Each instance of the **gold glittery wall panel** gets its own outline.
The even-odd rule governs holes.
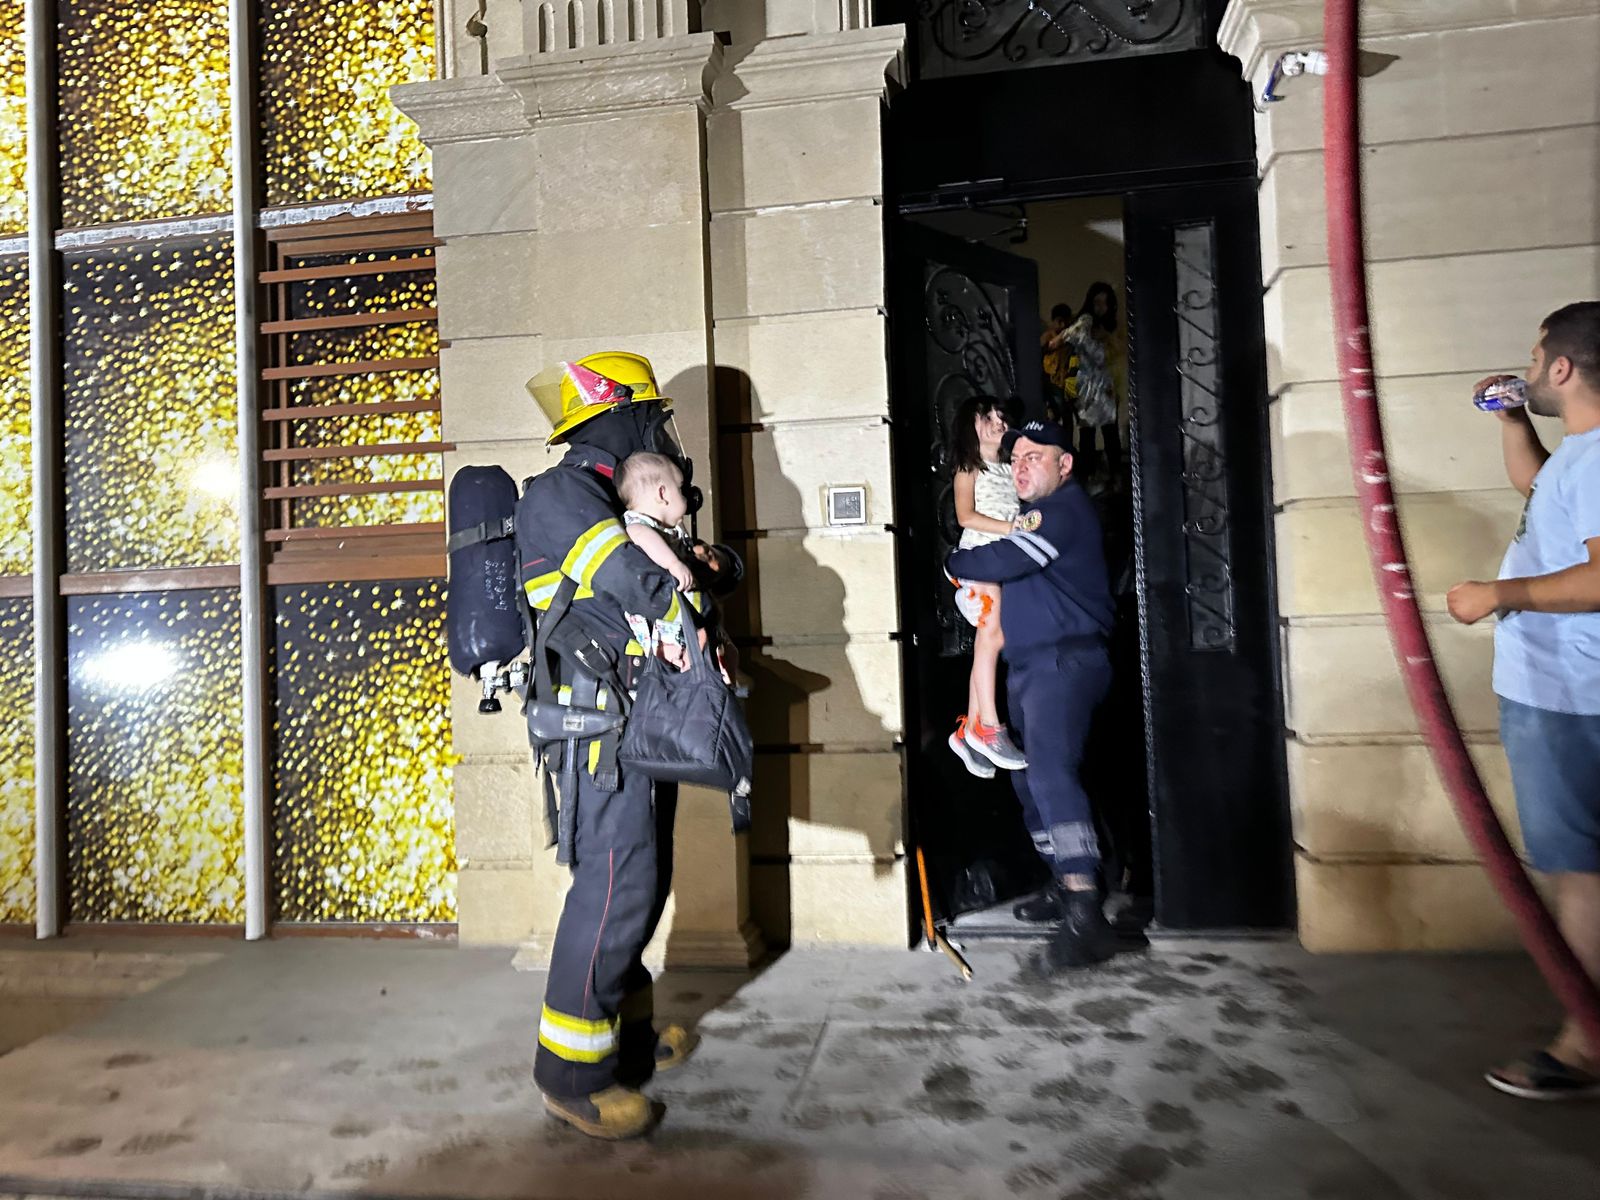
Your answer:
[[[70,598],[68,608],[68,731],[67,814],[71,916],[74,921],[238,923],[243,919],[242,715],[238,598],[234,590],[207,589]]]
[[[290,315],[296,319],[429,308],[437,303],[433,273],[416,271],[301,282],[290,287]],[[297,333],[290,340],[288,364],[303,365],[417,358],[438,354],[437,326],[431,321]],[[443,521],[443,494],[436,491],[314,498],[295,502],[295,523],[312,526],[353,526]],[[297,380],[290,387],[290,403],[300,405],[430,401],[438,398],[439,378],[437,368]],[[315,446],[436,441],[441,437],[439,412],[402,412],[296,424],[297,445]],[[442,478],[442,458],[437,454],[311,460],[295,464],[291,480],[296,486]],[[395,255],[371,254],[310,256],[296,262],[300,267],[371,261]],[[419,252],[408,249],[398,253],[407,258]]]
[[[65,256],[65,464],[68,572],[204,566],[237,562],[237,485],[232,270],[231,250],[214,243],[194,245],[136,246],[78,252]]]
[[[31,922],[34,918],[34,861],[33,682],[31,601],[24,599],[0,599],[0,922]]]
[[[15,259],[0,259],[0,575],[18,575],[31,573],[32,460],[27,273],[25,262]]]
[[[23,27],[23,0],[0,0],[0,235],[24,232],[27,224],[25,179],[26,147],[25,143],[26,115]]]
[[[61,203],[63,223],[69,227],[228,211],[231,202],[228,26],[226,0],[61,0],[59,70]]]
[[[266,0],[261,5],[260,53],[262,158],[268,205],[287,205],[328,199],[378,196],[429,190],[429,156],[413,124],[390,103],[387,90],[395,84],[431,79],[434,71],[434,18],[431,0]]]
[[[455,921],[456,909],[448,666],[444,627],[445,588],[442,580],[283,587],[275,590],[276,751],[275,872],[279,917],[289,921]]]

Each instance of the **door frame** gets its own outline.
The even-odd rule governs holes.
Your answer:
[[[1214,876],[1210,865],[1191,856],[1163,864],[1163,844],[1160,757],[1154,721],[1159,700],[1152,674],[1144,535],[1146,515],[1143,483],[1134,484],[1134,512],[1142,695],[1146,742],[1145,783],[1157,893],[1157,923],[1171,932],[1271,932],[1292,930],[1295,918],[1283,699],[1283,674],[1280,642],[1267,392],[1264,343],[1252,424],[1262,469],[1259,499],[1264,548],[1260,633],[1270,645],[1268,681],[1273,699],[1272,759],[1266,772],[1273,794],[1262,799],[1260,810],[1271,812],[1282,833],[1274,836],[1273,864],[1261,864],[1270,874],[1282,870],[1281,893],[1264,901],[1253,916],[1209,923],[1204,910],[1184,901],[1162,911],[1161,898],[1188,891],[1173,882],[1203,883]],[[924,197],[885,207],[889,310],[891,414],[902,410],[892,397],[908,385],[906,319],[895,312],[903,298],[906,272],[917,268],[907,232],[915,215],[983,205],[1031,204],[1108,195],[1120,195],[1124,205],[1125,272],[1123,292],[1129,329],[1128,389],[1130,470],[1139,481],[1146,466],[1137,387],[1137,334],[1133,326],[1134,261],[1129,217],[1137,205],[1166,192],[1253,185],[1255,175],[1236,168],[1201,172],[1190,170],[1116,176],[1127,189],[1106,189],[1107,176],[1072,181],[1072,185],[965,185],[935,199]],[[899,531],[905,743],[908,756],[918,755],[930,732],[921,727],[919,649],[909,583],[920,564],[904,528]],[[903,775],[905,789],[904,828],[908,846],[918,847],[913,789],[920,777],[908,759]],[[904,524],[908,512],[904,489],[910,484],[902,436],[894,449],[897,519]],[[916,930],[922,909],[917,881],[908,871],[909,909]],[[1248,249],[1257,286],[1260,280],[1259,235]]]

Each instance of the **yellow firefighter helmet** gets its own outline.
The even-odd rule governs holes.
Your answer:
[[[546,441],[547,446],[564,443],[571,431],[586,422],[625,403],[653,402],[670,411],[672,400],[661,396],[650,361],[642,355],[619,351],[605,351],[570,362],[562,362],[528,380],[525,386],[554,426]]]

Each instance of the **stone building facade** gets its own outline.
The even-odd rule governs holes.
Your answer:
[[[752,578],[736,622],[750,643],[759,802],[778,815],[736,840],[718,796],[688,795],[680,816],[678,889],[662,945],[668,960],[722,965],[750,961],[763,938],[906,944],[911,936],[899,732],[903,704],[890,447],[883,108],[903,74],[904,30],[874,24],[867,0],[582,0],[567,4],[442,2],[442,79],[395,90],[434,153],[444,437],[455,446],[446,467],[499,462],[521,477],[544,466],[543,427],[522,383],[550,363],[602,348],[633,348],[652,357],[707,486],[713,531],[745,552]],[[1518,513],[1490,430],[1464,404],[1469,383],[1490,370],[1520,370],[1540,314],[1600,290],[1597,238],[1598,0],[1457,0],[1452,4],[1365,3],[1367,47],[1392,59],[1366,82],[1366,158],[1376,334],[1397,487],[1441,661],[1493,792],[1510,815],[1505,764],[1495,745],[1488,628],[1460,630],[1443,617],[1443,590],[1459,578],[1491,575]],[[1334,369],[1322,204],[1320,86],[1301,78],[1257,122],[1277,556],[1300,935],[1311,949],[1453,948],[1504,944],[1510,929],[1457,828],[1419,738],[1388,650],[1348,475]],[[475,690],[456,681],[456,809],[462,941],[547,946],[560,908],[563,875],[537,843],[536,791],[518,716],[478,717]],[[1234,0],[1217,39],[1258,91],[1278,54],[1319,45],[1323,7],[1312,0]],[[864,485],[866,524],[829,528],[825,487]]]
[[[1541,317],[1561,304],[1599,294],[1600,88],[1594,51],[1600,43],[1600,5],[1591,0],[1463,0],[1454,4],[1363,3],[1363,45],[1378,72],[1363,82],[1367,228],[1376,357],[1400,510],[1438,659],[1481,769],[1505,821],[1516,822],[1490,685],[1492,628],[1455,626],[1444,613],[1444,592],[1461,578],[1493,578],[1522,503],[1506,483],[1497,434],[1466,405],[1472,382],[1494,371],[1523,371]],[[1510,943],[1510,923],[1473,859],[1423,747],[1393,662],[1366,558],[1346,455],[1334,361],[1322,183],[1321,87],[1304,78],[1257,122],[1269,379],[1271,393],[1278,558],[1301,938],[1312,949],[1465,948]],[[1240,0],[1229,8],[1219,40],[1259,88],[1279,53],[1321,44],[1322,4]]]

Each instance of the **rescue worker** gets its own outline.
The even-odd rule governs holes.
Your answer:
[[[1100,850],[1089,799],[1078,775],[1092,716],[1109,689],[1112,674],[1106,646],[1114,611],[1105,565],[1100,525],[1090,499],[1071,476],[1073,463],[1068,432],[1056,422],[1035,420],[1006,433],[1002,442],[1022,505],[1010,535],[983,546],[954,552],[946,565],[951,576],[1001,584],[1009,717],[1028,760],[1026,769],[1012,772],[1012,781],[1036,850],[1052,874],[1053,886],[1021,916],[1059,921],[1045,956],[1048,967],[1060,970],[1105,961],[1117,951],[1117,938],[1104,915],[1097,880]]]
[[[679,1066],[694,1048],[694,1037],[679,1026],[654,1029],[650,973],[640,959],[660,920],[670,886],[677,788],[616,769],[614,736],[576,742],[577,763],[546,762],[546,774],[561,768],[571,794],[560,795],[561,852],[573,874],[554,942],[535,1058],[535,1079],[550,1113],[592,1137],[621,1140],[648,1132],[663,1112],[638,1091],[654,1072]],[[562,702],[593,709],[618,708],[615,689],[628,687],[645,651],[630,629],[629,616],[648,622],[682,622],[694,592],[680,594],[672,577],[627,538],[612,478],[621,460],[641,449],[665,454],[681,466],[693,513],[700,495],[689,483],[692,468],[670,431],[670,401],[660,395],[650,361],[634,353],[606,352],[566,364],[556,397],[535,378],[528,386],[555,425],[546,443],[570,447],[559,464],[526,481],[515,515],[522,585],[531,609],[544,614],[539,637],[549,635]],[[696,580],[715,594],[730,590],[743,571],[731,549],[701,546]]]

